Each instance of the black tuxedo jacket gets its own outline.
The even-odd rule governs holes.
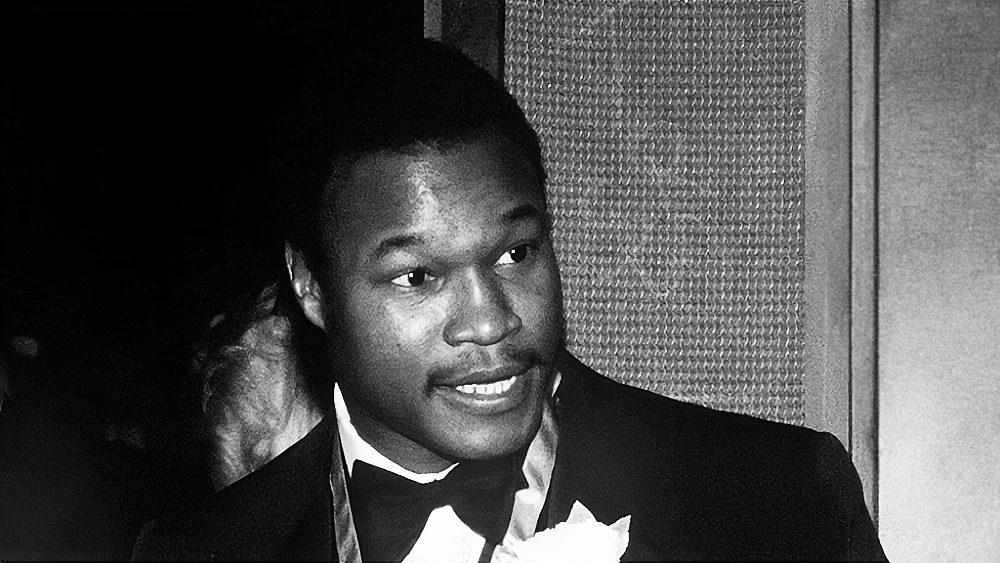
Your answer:
[[[630,544],[623,561],[768,559],[773,560],[885,560],[884,554],[862,498],[861,484],[847,453],[835,437],[806,429],[703,408],[623,385],[595,373],[567,353],[560,359],[562,378],[556,397],[555,414],[560,435],[555,466],[543,517],[548,527],[566,519],[575,500],[583,503],[599,521],[610,524],[624,515],[631,515]],[[168,515],[145,528],[134,550],[134,559],[306,559],[337,560],[331,519],[332,501],[329,467],[336,429],[335,416],[327,416],[310,434],[258,470],[181,514]]]

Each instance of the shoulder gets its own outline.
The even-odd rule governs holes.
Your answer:
[[[133,560],[222,559],[269,559],[281,555],[282,549],[291,537],[300,533],[305,520],[322,519],[329,505],[328,473],[335,428],[332,415],[328,415],[302,439],[263,466],[236,482],[184,510],[166,515],[144,527],[133,551]],[[316,529],[323,530],[322,522],[314,522]]]
[[[825,448],[839,448],[839,442],[833,436],[802,427],[765,420],[742,414],[720,411],[694,404],[680,401],[618,382],[594,371],[567,353],[561,360],[560,369],[564,377],[556,400],[566,403],[575,413],[580,413],[579,421],[594,426],[590,430],[598,435],[625,435],[626,442],[642,441],[648,448],[662,442],[672,445],[687,444],[697,447],[701,456],[718,449],[730,455],[741,449],[818,447]]]
[[[628,459],[635,473],[651,472],[655,479],[667,467],[695,476],[753,480],[755,490],[765,495],[771,487],[787,489],[790,478],[808,479],[816,484],[816,475],[853,468],[842,445],[833,435],[803,427],[765,420],[742,414],[719,411],[673,399],[620,383],[595,372],[567,354],[562,367],[565,389],[561,383],[558,400],[565,404],[567,433],[581,432],[593,448],[593,457],[614,460]]]
[[[685,403],[622,384],[594,372],[567,354],[560,367],[563,377],[557,402],[560,425],[560,453],[577,474],[567,478],[578,493],[606,510],[608,519],[631,513],[638,534],[647,536],[650,543],[684,558],[838,558],[856,555],[878,557],[882,553],[863,499],[860,481],[844,447],[832,434]]]

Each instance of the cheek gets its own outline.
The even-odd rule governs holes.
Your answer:
[[[382,314],[386,319],[392,333],[391,338],[400,344],[423,345],[432,345],[441,332],[439,328],[441,315],[441,309],[430,304],[423,304],[416,306],[394,306],[390,304],[383,305]]]
[[[423,355],[440,338],[443,309],[432,303],[405,303],[405,299],[393,300],[375,295],[369,295],[364,299],[358,299],[353,302],[358,305],[352,310],[353,323],[350,338],[358,343],[362,350],[380,350],[382,354],[399,355]]]
[[[515,308],[525,325],[533,332],[552,332],[557,330],[561,320],[561,287],[558,272],[551,264],[549,267],[543,268],[535,283],[528,287],[518,296]]]

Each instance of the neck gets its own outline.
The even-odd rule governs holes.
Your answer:
[[[455,464],[456,460],[442,457],[390,428],[370,415],[362,406],[357,403],[342,389],[342,394],[350,422],[360,438],[381,454],[404,469],[417,474],[428,474],[441,472]]]

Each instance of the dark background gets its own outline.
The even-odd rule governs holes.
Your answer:
[[[271,274],[262,259],[275,240],[272,196],[247,178],[270,153],[278,113],[301,84],[304,68],[336,59],[345,50],[423,33],[422,2],[331,2],[222,5],[182,0],[178,2],[26,2],[5,4],[0,15],[3,55],[0,86],[0,179],[3,195],[2,360],[10,391],[0,408],[0,558],[126,558],[141,525],[162,511],[174,509],[207,490],[201,453],[192,437],[196,426],[198,385],[189,368],[191,340],[234,298],[259,288]],[[23,336],[38,342],[37,355],[30,348]]]

